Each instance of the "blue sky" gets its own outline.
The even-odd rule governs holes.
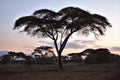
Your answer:
[[[65,51],[64,50],[64,54],[68,52],[66,51],[69,50],[71,52],[79,52],[87,48],[99,48],[104,47],[109,48],[112,52],[120,54],[120,22],[120,0],[58,0],[60,1],[56,0],[0,0],[0,40],[0,51],[11,51],[9,50],[16,51],[21,51],[27,53],[31,53],[34,48],[38,46],[47,45],[53,45],[51,40],[45,39],[27,36],[26,34],[22,33],[18,33],[18,31],[15,31],[11,29],[14,27],[15,20],[23,16],[31,15],[35,10],[42,9],[46,9],[44,8],[50,9],[55,11],[59,11],[62,8],[70,6],[78,7],[88,11],[92,13],[96,13],[102,15],[106,17],[112,25],[113,27],[109,29],[107,31],[105,36],[99,38],[99,40],[96,40],[91,34],[88,38],[79,36],[78,38],[75,37],[78,37],[78,36],[73,36],[68,43],[68,44]],[[76,45],[76,39],[78,42]],[[88,43],[83,43],[86,41]],[[41,41],[45,41],[44,43]]]

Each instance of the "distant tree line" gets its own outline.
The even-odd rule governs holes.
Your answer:
[[[32,53],[30,54],[32,55],[27,55],[22,52],[11,52],[13,51],[7,52],[9,53],[0,57],[0,64],[4,65],[10,63],[17,64],[15,63],[20,63],[24,64],[28,66],[31,66],[31,64],[39,64],[37,65],[41,64],[39,65],[50,64],[56,64],[57,62],[57,57],[53,51],[51,46],[39,46],[41,47],[36,47]],[[120,62],[120,56],[116,54],[111,53],[109,50],[109,49],[104,48],[100,48],[98,49],[87,49],[81,52],[77,53],[70,53],[66,56],[62,56],[62,60],[64,63],[69,62],[83,63],[86,64],[96,64],[109,63]]]
[[[4,64],[11,63],[15,64],[16,63],[23,63],[27,64],[27,62],[32,62],[34,60],[32,56],[26,55],[22,52],[15,52],[9,51],[8,54],[4,55],[0,57],[0,64]]]
[[[107,63],[120,62],[120,56],[116,54],[111,53],[109,50],[109,49],[104,48],[101,48],[97,49],[93,50],[95,49],[87,49],[79,53],[70,53],[67,55],[71,57],[70,61],[76,62],[80,62],[88,64],[96,64]],[[86,57],[84,58],[86,59],[82,59],[82,56]]]
[[[52,47],[48,46],[41,46],[36,48],[35,48],[33,52],[32,51],[31,55],[28,55],[22,52],[17,52],[9,51],[8,54],[4,55],[0,57],[0,64],[4,64],[11,63],[15,64],[16,63],[22,63],[29,64],[29,65],[33,63],[40,64],[48,64],[46,63],[50,64],[51,63],[52,65],[53,60],[52,62],[53,58],[57,57],[56,56],[52,50],[51,51]]]

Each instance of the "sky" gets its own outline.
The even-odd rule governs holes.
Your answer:
[[[32,53],[35,47],[49,45],[54,47],[52,40],[51,40],[47,38],[43,39],[43,38],[32,37],[27,35],[24,33],[19,33],[19,30],[13,30],[14,24],[17,19],[23,16],[28,16],[32,14],[35,10],[44,9],[50,9],[56,11],[56,12],[65,7],[69,7],[70,6],[74,7],[78,7],[85,10],[89,11],[91,13],[99,14],[106,17],[112,25],[112,28],[108,28],[105,34],[105,36],[98,37],[98,41],[93,35],[90,35],[87,37],[75,35],[72,36],[69,41],[63,53],[64,54],[66,54],[76,52],[80,52],[88,48],[94,48],[92,49],[103,48],[108,48],[111,52],[116,54],[120,54],[120,13],[120,0],[0,0],[0,51],[11,51],[20,52],[20,51],[25,53],[28,54]]]

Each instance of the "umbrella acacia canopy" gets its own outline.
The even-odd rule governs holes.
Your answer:
[[[104,17],[100,15],[96,14],[92,14],[88,12],[77,7],[67,7],[62,9],[57,12],[51,10],[45,9],[38,10],[33,13],[33,14],[29,16],[25,16],[18,19],[15,24],[14,29],[18,29],[22,27],[24,27],[23,31],[28,33],[29,34],[34,36],[35,35],[42,37],[48,37],[54,40],[57,40],[59,35],[60,35],[61,38],[65,37],[75,32],[79,32],[80,34],[87,35],[88,35],[90,31],[96,35],[104,35],[105,29],[106,31],[106,26],[110,27],[111,26],[107,19]]]

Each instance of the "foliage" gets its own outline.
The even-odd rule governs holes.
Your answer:
[[[111,52],[107,49],[102,48],[94,50],[90,53],[89,54],[85,60],[85,63],[94,64],[105,63],[109,63],[118,62],[120,57],[120,56],[119,56],[115,54],[111,54]]]
[[[70,60],[68,61],[72,62],[81,63],[83,62],[83,60],[80,54],[78,53],[69,53],[68,56],[70,56]]]
[[[10,63],[11,59],[12,58],[8,55],[5,55],[1,56],[1,58],[0,63],[4,65],[5,64],[6,64]]]
[[[33,53],[32,54],[32,55],[36,55],[34,54],[38,55],[38,56],[43,58],[48,57],[55,57],[56,56],[54,52],[53,51],[51,46],[39,46],[41,47],[37,47],[35,48]]]
[[[56,57],[55,53],[53,51],[51,46],[39,46],[41,47],[37,47],[35,48],[33,53],[31,54],[34,55],[35,59],[34,59],[36,64],[53,64],[54,62],[53,58]]]

